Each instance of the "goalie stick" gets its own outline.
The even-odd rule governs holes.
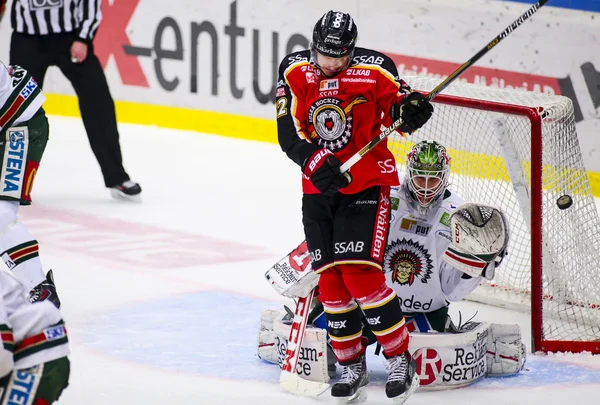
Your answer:
[[[301,378],[297,373],[297,366],[301,350],[301,347],[307,323],[310,310],[310,306],[315,293],[314,289],[305,297],[299,297],[288,339],[285,357],[282,364],[282,368],[280,376],[280,386],[287,391],[297,395],[316,396],[320,395],[329,388],[329,384],[312,381]]]
[[[465,71],[494,47],[531,16],[549,0],[540,0],[529,9],[489,43],[478,52],[470,59],[463,64],[430,92],[426,95],[425,99],[429,101],[433,100],[437,95],[449,85]],[[384,129],[380,134],[361,149],[343,164],[340,168],[341,173],[345,173],[367,153],[378,145],[381,141],[385,139],[404,123],[400,117],[399,119],[393,122],[392,125]]]

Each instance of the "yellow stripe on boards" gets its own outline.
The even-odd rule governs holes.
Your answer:
[[[188,130],[240,139],[273,143],[277,143],[276,121],[267,119],[243,116],[218,112],[204,111],[177,107],[154,105],[122,101],[115,101],[118,123],[127,123],[156,126],[181,130]],[[77,98],[72,96],[49,94],[45,103],[44,108],[48,114],[75,117],[80,116]]]
[[[159,127],[194,131],[240,139],[272,143],[277,143],[276,120],[243,116],[239,115],[217,112],[205,111],[176,107],[155,105],[122,101],[115,101],[118,122],[146,125],[154,125]],[[465,174],[473,164],[481,168],[498,166],[501,158],[451,149],[447,150],[453,158],[452,173]],[[77,98],[73,96],[54,94],[46,94],[47,99],[44,108],[48,114],[73,117],[80,116]],[[566,168],[559,172],[554,168],[545,165],[544,170],[545,188],[553,188],[552,183],[557,182],[550,179],[564,176],[579,177],[577,172],[568,172]],[[390,139],[389,144],[391,149],[398,155],[405,155],[415,143],[409,141]],[[600,197],[600,173],[587,171],[592,193],[596,197]],[[577,183],[573,190],[568,190],[572,194],[584,193],[581,183]],[[502,180],[508,181],[507,171],[504,167],[501,171]],[[481,170],[477,176],[481,178],[489,178],[485,170]],[[461,166],[460,161],[469,163],[465,163]],[[463,159],[468,155],[469,160]]]

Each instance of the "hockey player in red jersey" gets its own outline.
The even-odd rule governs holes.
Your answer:
[[[386,285],[382,267],[390,216],[390,187],[398,185],[395,159],[383,141],[355,165],[349,173],[341,173],[339,166],[379,134],[382,125],[388,126],[400,117],[403,121],[399,131],[410,133],[424,125],[433,113],[433,106],[419,93],[411,93],[409,88],[398,76],[397,70],[391,59],[382,53],[356,46],[358,31],[352,16],[344,12],[329,11],[315,23],[310,49],[287,55],[280,64],[276,98],[278,133],[279,142],[284,152],[301,167],[303,188],[302,217],[313,270],[320,274],[319,288],[327,319],[328,332],[338,361],[344,368],[340,381],[333,386],[331,392],[334,397],[357,399],[368,380],[362,335],[362,311],[382,347],[387,360],[388,378],[385,394],[399,403],[403,403],[418,385],[414,361],[408,352],[408,336],[399,302],[394,291]]]

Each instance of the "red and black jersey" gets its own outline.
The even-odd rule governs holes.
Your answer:
[[[279,79],[276,90],[278,137],[281,148],[291,159],[303,168],[307,160],[319,149],[326,148],[332,151],[343,163],[381,133],[382,125],[387,127],[393,123],[389,115],[391,105],[399,102],[410,90],[409,86],[398,77],[397,69],[392,60],[384,54],[364,48],[356,48],[349,67],[334,77],[328,78],[317,68],[310,63],[310,50],[295,52],[285,57],[279,68]],[[376,185],[398,185],[398,174],[390,169],[396,167],[394,156],[388,148],[386,142],[382,142],[351,168],[352,183],[339,191],[345,194],[353,194]],[[319,193],[307,177],[303,176],[303,192],[309,194]]]

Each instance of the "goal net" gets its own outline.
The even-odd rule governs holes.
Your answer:
[[[423,128],[407,138],[394,134],[387,140],[398,161],[400,171],[404,171],[407,151],[417,142],[427,139],[437,141],[446,147],[451,157],[450,189],[459,194],[467,201],[496,205],[506,213],[510,226],[508,253],[492,282],[485,282],[468,299],[493,305],[531,311],[534,350],[553,351],[583,351],[600,352],[600,221],[578,142],[572,103],[566,97],[487,87],[455,82],[434,99],[435,114]],[[429,92],[439,83],[438,79],[409,77],[404,79],[416,90]],[[564,195],[570,196],[574,202],[570,208],[559,209],[557,199]]]

